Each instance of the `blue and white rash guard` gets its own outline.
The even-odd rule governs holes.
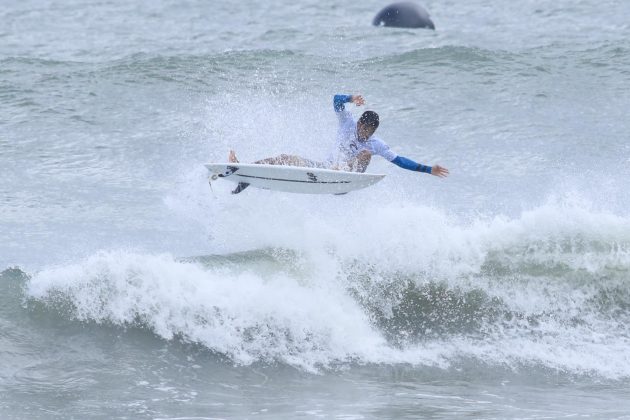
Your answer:
[[[359,141],[356,122],[349,111],[345,109],[345,103],[351,102],[352,95],[335,95],[333,103],[335,112],[338,118],[339,122],[335,146],[328,156],[327,163],[330,167],[347,168],[357,157],[361,152],[366,151],[373,155],[378,155],[399,166],[405,169],[422,172],[431,173],[431,167],[419,164],[410,159],[400,156],[393,152],[387,144],[377,137],[373,136],[364,141]]]

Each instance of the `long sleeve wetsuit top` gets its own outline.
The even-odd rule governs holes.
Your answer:
[[[378,137],[372,136],[365,140],[359,140],[357,129],[357,124],[349,111],[345,109],[345,103],[351,102],[353,96],[347,95],[335,95],[333,100],[334,110],[338,118],[339,122],[335,145],[333,149],[329,154],[327,161],[328,166],[348,167],[357,157],[361,152],[366,151],[373,155],[378,155],[399,166],[405,169],[422,172],[431,173],[431,167],[419,164],[410,159],[400,156],[393,152],[387,144]]]

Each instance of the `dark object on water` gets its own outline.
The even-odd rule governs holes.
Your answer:
[[[389,5],[380,11],[373,20],[373,25],[378,26],[383,26],[405,28],[429,28],[435,31],[435,26],[429,16],[428,12],[420,6],[411,2],[398,2]]]

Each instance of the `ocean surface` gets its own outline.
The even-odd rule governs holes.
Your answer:
[[[125,419],[460,418],[481,419],[630,418],[630,2],[619,0],[423,0],[437,31],[372,27],[371,20],[387,1],[241,1],[3,0],[0,12],[0,419]],[[310,196],[249,189],[235,197],[228,182],[208,182],[205,162],[225,161],[231,147],[244,163],[286,152],[320,160],[333,144],[336,127],[331,98],[335,93],[362,94],[382,119],[378,133],[397,153],[428,165],[441,164],[452,172],[446,179],[405,171],[376,156],[367,171],[388,174],[378,185],[342,196]]]

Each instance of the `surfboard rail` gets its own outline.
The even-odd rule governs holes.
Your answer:
[[[211,173],[213,178],[221,178],[238,183],[248,183],[253,187],[284,192],[308,194],[341,194],[371,186],[384,178],[384,174],[359,173],[338,170],[282,165],[250,164],[234,163],[208,163],[204,165]]]

